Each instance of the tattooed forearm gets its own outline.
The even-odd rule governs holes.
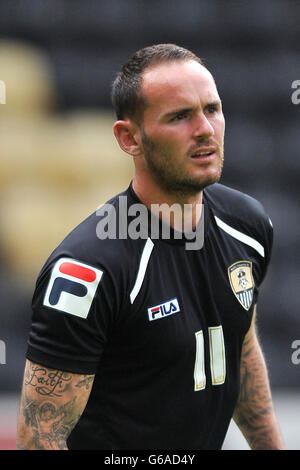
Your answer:
[[[61,397],[64,391],[67,389],[68,383],[71,379],[71,374],[60,371],[55,370],[53,371],[41,366],[36,365],[32,365],[30,371],[28,371],[28,378],[25,378],[25,386],[30,385],[35,388],[36,392],[42,395],[47,396],[52,396]]]
[[[92,385],[94,376],[92,375],[79,375],[51,369],[27,361],[25,371],[20,407],[18,427],[18,448],[23,449],[67,449],[66,440],[75,425],[79,419],[84,409],[88,399]]]
[[[66,439],[79,418],[76,412],[76,408],[75,404],[76,398],[62,406],[55,406],[52,402],[45,401],[39,404],[25,399],[25,406],[23,410],[26,426],[32,430],[32,439],[33,443],[37,449],[62,449],[66,448]]]
[[[234,419],[242,431],[252,449],[270,450],[283,448],[281,439],[273,408],[272,400],[267,371],[264,359],[256,337],[254,335],[244,343],[241,361],[241,386],[239,399],[234,414]]]

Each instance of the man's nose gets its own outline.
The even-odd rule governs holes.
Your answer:
[[[214,135],[214,129],[208,118],[206,117],[204,113],[199,113],[195,118],[195,123],[194,134],[195,138],[204,137],[210,137]]]

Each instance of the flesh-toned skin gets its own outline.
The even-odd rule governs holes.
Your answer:
[[[18,449],[39,450],[67,450],[66,440],[68,436],[80,417],[85,407],[93,384],[94,375],[87,375],[75,374],[47,368],[45,366],[33,363],[28,360],[26,361],[18,423],[17,442]]]
[[[244,339],[241,358],[241,383],[239,399],[233,416],[234,420],[239,427],[248,442],[251,449],[256,450],[284,450],[284,445],[274,412],[266,365],[258,340],[255,326],[256,310],[256,306],[251,327]]]
[[[196,211],[196,204],[202,204],[202,188],[219,180],[222,171],[225,124],[221,101],[213,77],[207,69],[195,61],[161,64],[144,71],[141,91],[147,102],[142,123],[138,124],[128,118],[115,123],[114,132],[121,148],[126,152],[133,156],[135,169],[132,188],[147,207],[156,204],[189,204],[195,208],[191,215],[194,226],[201,214]],[[200,150],[212,150],[211,156],[194,157]]]

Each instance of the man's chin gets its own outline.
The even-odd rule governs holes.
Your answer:
[[[221,173],[216,175],[215,175],[208,178],[204,181],[202,183],[202,189],[206,188],[206,187],[216,183],[219,182],[219,181],[221,177]]]
[[[179,174],[171,176],[169,172],[163,171],[158,171],[155,167],[155,171],[151,171],[153,178],[160,187],[167,193],[172,194],[192,196],[197,194],[207,187],[219,181],[221,176],[222,171],[221,167],[216,168],[211,168],[203,174],[197,176],[195,175],[187,175],[183,177]]]
[[[168,182],[170,183],[163,186],[164,190],[170,193],[191,196],[195,195],[199,193],[208,186],[209,186],[219,181],[221,175],[217,175],[209,177],[199,180],[193,180],[193,179],[174,182]]]
[[[195,179],[190,181],[190,187],[196,191],[201,191],[208,186],[218,182],[219,181],[221,177],[222,172],[219,168],[219,170],[213,171],[206,175]]]
[[[201,178],[199,178],[202,189],[215,183],[219,182],[220,178],[221,178],[223,166],[222,165],[218,167],[212,169],[206,175]]]

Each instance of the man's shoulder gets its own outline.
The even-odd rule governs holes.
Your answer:
[[[216,215],[219,214],[230,219],[234,219],[247,222],[251,224],[256,221],[266,221],[269,223],[270,219],[262,203],[255,198],[241,191],[219,183],[217,183],[210,186],[205,189],[205,199]]]
[[[204,199],[212,213],[216,223],[220,227],[232,233],[245,235],[259,242],[264,248],[266,259],[269,259],[271,249],[273,241],[273,226],[269,216],[261,202],[249,195],[237,190],[221,184],[217,183],[205,189],[204,193],[205,195]]]

